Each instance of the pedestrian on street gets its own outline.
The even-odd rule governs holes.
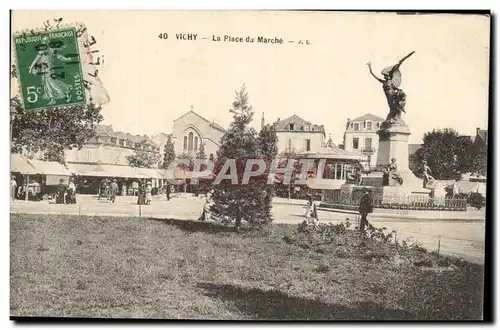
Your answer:
[[[145,194],[145,203],[146,205],[150,205],[152,200],[152,186],[151,182],[148,182],[146,187]]]
[[[372,228],[374,227],[368,223],[367,216],[368,214],[373,212],[373,206],[372,197],[369,190],[365,188],[363,196],[361,198],[359,206],[359,211],[361,216],[360,225],[360,229],[359,227],[360,232],[364,232],[366,226]]]
[[[109,188],[110,194],[110,201],[113,203],[115,203],[116,197],[119,191],[119,187],[118,186],[117,181],[115,178],[112,183],[111,183]]]
[[[70,204],[76,204],[76,186],[72,179],[70,179],[69,182],[67,194],[67,203]]]
[[[142,181],[138,183],[138,197],[137,204],[140,205],[144,205],[145,203],[145,190],[144,181],[143,183]]]
[[[14,200],[15,200],[16,196],[17,183],[15,175],[11,177],[10,185],[11,199]]]
[[[65,204],[65,196],[67,192],[67,187],[64,183],[64,179],[60,179],[59,181],[60,181],[59,185],[57,187],[56,200],[56,204]]]
[[[170,196],[171,188],[169,184],[167,183],[165,187],[166,193],[166,197],[168,202],[170,200]]]

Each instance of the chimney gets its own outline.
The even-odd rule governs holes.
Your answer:
[[[479,135],[480,131],[480,128],[476,128],[476,135]]]

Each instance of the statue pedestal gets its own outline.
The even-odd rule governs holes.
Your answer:
[[[362,178],[361,186],[367,187],[371,187],[374,199],[383,203],[395,202],[404,203],[409,203],[412,201],[419,201],[424,202],[428,200],[431,190],[423,187],[423,180],[417,178],[409,168],[409,164],[408,143],[410,132],[409,128],[403,120],[400,119],[392,123],[385,122],[381,125],[381,129],[377,132],[379,136],[379,144],[377,162],[377,167],[381,170],[372,172],[368,175]],[[390,164],[392,159],[395,159],[397,163],[397,171],[401,176],[403,181],[402,185],[386,186],[384,182],[382,168]]]
[[[377,133],[379,136],[379,143],[377,160],[376,165],[379,166],[385,166],[391,163],[391,159],[396,159],[398,166],[398,171],[403,172],[409,170],[409,164],[408,143],[410,132],[409,128],[404,121],[400,119],[394,123],[390,123],[384,122],[381,129]]]

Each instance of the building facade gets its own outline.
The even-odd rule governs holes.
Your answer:
[[[320,152],[325,145],[325,130],[323,125],[315,125],[294,114],[294,115],[285,119],[275,122],[275,128],[278,139],[278,153],[284,153],[293,152],[301,154],[306,153],[313,153]]]
[[[124,166],[129,166],[127,156],[133,155],[136,149],[144,147],[148,150],[153,151],[161,152],[159,146],[150,138],[144,135],[133,135],[116,131],[113,129],[112,125],[98,125],[96,129],[96,137],[85,143],[80,150],[76,149],[68,150],[65,155],[66,162],[70,164],[102,164]]]
[[[207,120],[192,110],[173,121],[172,140],[174,144],[175,154],[178,156],[184,154],[188,154],[194,157],[203,143],[205,152],[208,159],[214,159],[219,148],[221,139],[225,131],[223,127],[212,121]]]
[[[343,146],[346,151],[356,151],[366,155],[366,167],[376,167],[379,138],[376,131],[379,130],[380,126],[384,119],[369,113],[352,120],[348,119],[344,136]]]

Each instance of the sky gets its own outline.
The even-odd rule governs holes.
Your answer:
[[[476,127],[487,129],[488,118],[490,17],[474,15],[399,15],[391,13],[290,12],[268,11],[264,12],[194,11],[102,11],[14,11],[12,17],[12,31],[43,27],[43,21],[62,16],[64,23],[82,22],[97,41],[96,48],[104,61],[99,67],[99,76],[111,100],[103,106],[104,124],[110,124],[117,130],[134,134],[171,133],[173,121],[193,108],[195,112],[228,128],[232,118],[229,112],[237,90],[245,83],[255,115],[253,126],[258,127],[263,112],[267,123],[295,114],[314,124],[323,125],[335,143],[341,144],[346,121],[368,113],[385,118],[389,110],[381,85],[369,73],[366,63],[370,61],[377,76],[383,68],[392,65],[412,50],[416,53],[402,65],[402,88],[407,94],[406,114],[402,117],[411,129],[410,143],[420,143],[424,133],[439,128],[452,128],[465,135],[475,135]],[[212,36],[225,36],[255,38],[255,43],[214,42]],[[284,44],[256,43],[257,36],[282,39]],[[197,40],[176,40],[176,34],[197,34]],[[168,39],[160,39],[158,35],[168,33]]]

